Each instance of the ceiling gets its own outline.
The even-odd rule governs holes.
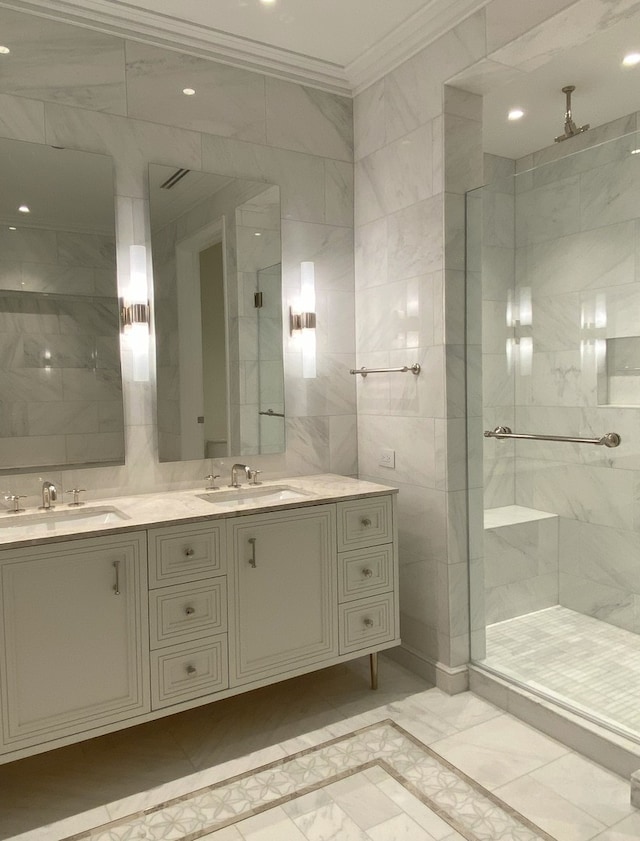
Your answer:
[[[564,132],[565,95],[561,87],[572,84],[577,87],[572,97],[573,119],[578,126],[589,124],[594,127],[640,110],[640,64],[632,68],[622,67],[622,57],[631,52],[640,52],[640,9],[635,15],[595,35],[588,41],[557,56],[543,66],[519,79],[488,93],[483,99],[483,127],[485,151],[515,159],[554,144],[554,138]],[[519,122],[508,122],[507,112],[516,106],[524,110],[525,115]]]
[[[194,54],[213,58],[275,75],[280,75],[347,95],[365,87],[430,42],[486,4],[489,0],[99,0],[98,0],[1,0],[0,6],[82,24],[102,31],[184,49]]]
[[[76,22],[106,32],[169,46],[348,95],[359,92],[464,18],[486,5],[490,0],[272,0],[268,5],[260,0],[0,0],[2,6]],[[562,86],[574,83],[573,114],[576,124],[598,125],[640,109],[640,67],[622,70],[621,59],[628,51],[640,51],[640,2],[627,2],[629,18],[598,33],[583,45],[562,52],[540,68],[494,90],[484,91],[484,150],[516,159],[553,143],[553,138],[563,132],[565,101]],[[524,119],[516,123],[506,121],[507,111],[517,105],[525,111]],[[531,0],[512,0],[509,14],[516,19],[518,4],[524,11]],[[567,0],[545,0],[549,13],[567,6]]]

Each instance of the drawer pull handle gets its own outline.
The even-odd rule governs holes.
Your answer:
[[[368,618],[364,619],[364,626],[367,628],[371,628],[374,626],[374,622],[371,618]]]
[[[193,676],[197,673],[197,669],[194,665],[190,664],[186,666],[186,672],[189,676]]]
[[[186,557],[190,557],[194,555],[195,553],[193,548],[189,547],[184,549],[184,554]]]
[[[252,549],[252,555],[248,562],[250,566],[255,569],[257,564],[256,559],[256,538],[249,538],[248,541],[251,545]]]
[[[188,606],[185,608],[185,612],[187,616],[191,616],[191,615],[195,614],[195,608],[192,606]]]
[[[368,518],[363,518],[361,521],[363,528],[369,528],[372,524],[372,523],[371,519],[367,517]]]
[[[366,578],[371,578],[373,575],[373,571],[369,568],[364,568],[362,571],[363,576]]]
[[[113,566],[115,570],[115,581],[113,589],[114,595],[119,596],[120,594],[120,586],[119,577],[120,565],[120,561],[113,561]]]

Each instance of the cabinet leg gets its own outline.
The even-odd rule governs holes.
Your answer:
[[[369,655],[370,663],[370,686],[371,690],[378,690],[378,656],[377,652],[376,652]]]

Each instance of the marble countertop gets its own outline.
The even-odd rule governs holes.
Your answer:
[[[59,505],[49,513],[31,509],[19,514],[8,512],[0,515],[0,545],[8,548],[33,545],[67,539],[91,537],[173,524],[204,521],[334,502],[355,498],[397,493],[397,488],[332,474],[322,474],[307,476],[298,476],[261,483],[258,487],[244,483],[238,492],[225,487],[209,492],[202,486],[190,490],[166,491],[151,494],[117,497],[90,502],[79,506]]]

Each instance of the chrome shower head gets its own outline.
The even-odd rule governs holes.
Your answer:
[[[576,89],[574,85],[569,85],[562,88],[562,92],[566,94],[566,105],[564,129],[564,134],[558,136],[554,138],[554,142],[561,142],[580,133],[587,131],[590,127],[589,123],[579,127],[575,123],[572,117],[571,104],[571,95]]]

